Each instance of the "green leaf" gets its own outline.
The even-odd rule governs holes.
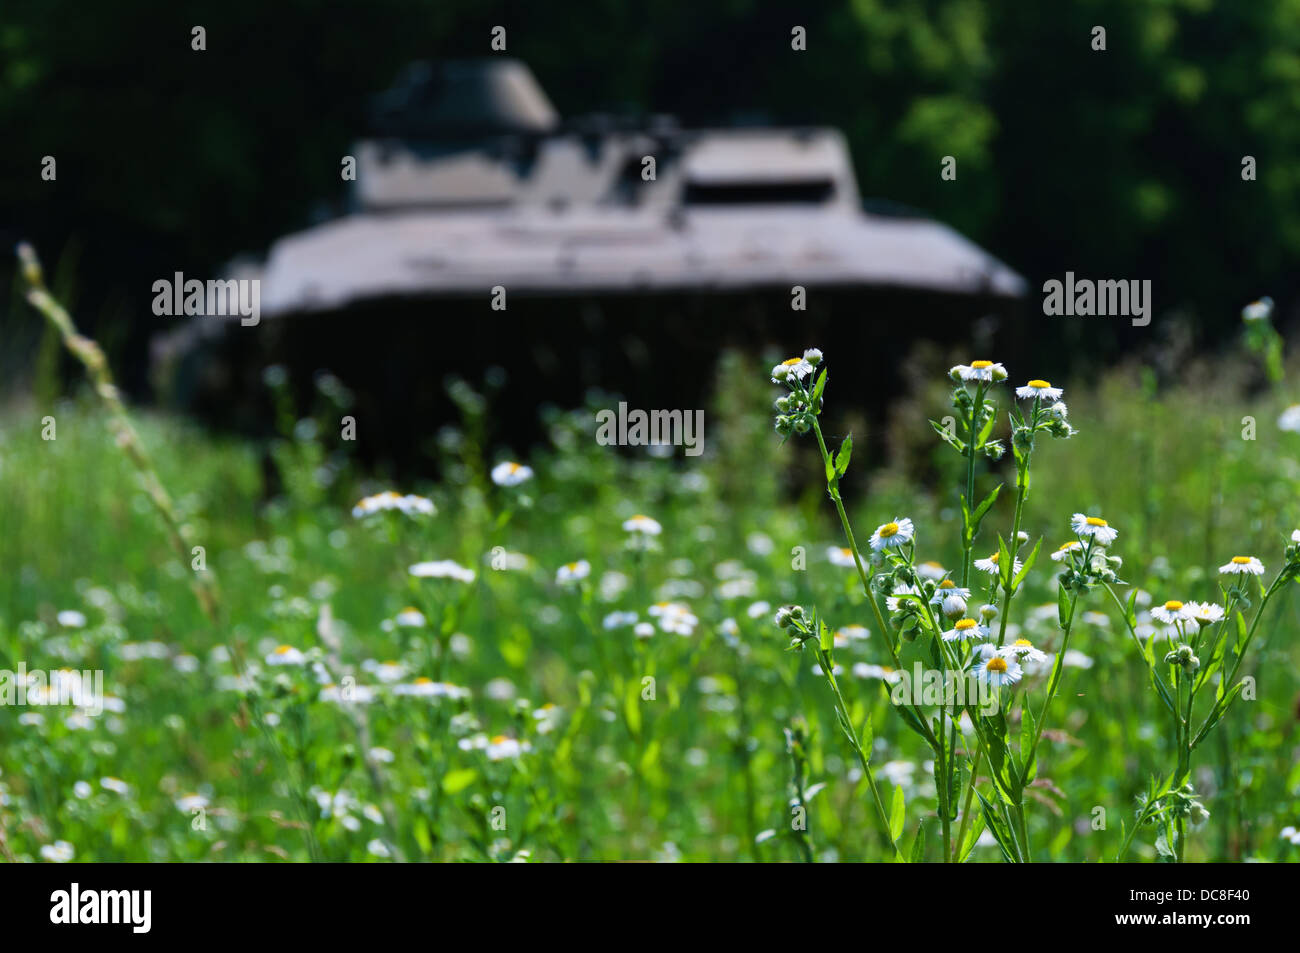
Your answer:
[[[1025,560],[1020,571],[1014,577],[1012,584],[1013,591],[1018,589],[1032,567],[1037,557],[1041,547],[1042,537],[1040,537],[1036,543],[1033,549]]]
[[[891,839],[897,842],[903,832],[905,825],[905,801],[902,787],[896,786],[893,792],[889,826]]]
[[[975,509],[972,520],[973,525],[977,528],[985,515],[993,505],[999,495],[1004,484],[998,484],[984,499]]]
[[[478,773],[476,769],[470,768],[463,768],[450,771],[442,778],[442,790],[448,795],[454,795],[465,789],[477,779]]]
[[[1061,628],[1064,629],[1071,614],[1071,595],[1069,590],[1062,586],[1058,586],[1058,621]]]
[[[815,414],[817,402],[822,396],[827,382],[827,369],[823,368],[816,381],[811,396],[811,408]]]
[[[835,458],[835,472],[837,477],[842,477],[846,472],[850,462],[852,451],[852,438],[851,434],[845,437]]]
[[[926,842],[925,820],[923,818],[918,824],[916,834],[912,846],[910,854],[910,862],[915,863],[919,863],[924,862]]]
[[[1011,556],[1008,545],[1002,536],[998,533],[998,550],[999,554],[998,569],[999,585],[1003,588],[1009,587],[1014,566],[1014,562]]]

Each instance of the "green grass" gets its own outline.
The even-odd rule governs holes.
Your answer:
[[[207,621],[138,481],[89,397],[46,408],[14,402],[0,421],[0,669],[99,669],[124,706],[70,729],[61,708],[0,709],[0,824],[7,858],[34,859],[56,839],[72,843],[76,860],[376,859],[367,846],[379,838],[406,859],[510,859],[523,849],[534,860],[889,859],[871,801],[810,650],[795,654],[771,615],[783,603],[815,606],[832,625],[865,624],[873,635],[835,653],[854,723],[873,725],[872,767],[887,805],[903,789],[908,850],[919,824],[928,824],[927,860],[939,860],[929,749],[901,721],[878,680],[853,677],[853,664],[889,661],[853,571],[827,564],[825,548],[844,544],[809,441],[782,441],[771,431],[766,364],[732,354],[721,359],[705,457],[661,461],[597,446],[592,409],[546,415],[549,444],[528,456],[537,478],[514,491],[491,485],[493,409],[458,391],[466,416],[458,438],[441,440],[443,482],[392,487],[429,496],[439,510],[433,518],[351,517],[351,505],[378,486],[353,467],[323,405],[315,435],[291,424],[273,450],[285,493],[266,499],[259,449],[160,414],[138,414],[139,432],[219,586],[219,621]],[[1102,511],[1119,529],[1124,578],[1154,597],[1217,600],[1215,568],[1237,553],[1255,553],[1274,571],[1300,514],[1300,436],[1277,432],[1280,393],[1243,397],[1239,377],[1207,368],[1159,389],[1128,370],[1066,389],[1077,436],[1038,447],[1023,527],[1049,551],[1070,537],[1069,514]],[[1039,757],[1027,833],[1035,859],[1113,860],[1150,777],[1172,764],[1163,710],[1105,592],[1086,594],[1071,644],[1093,664],[1068,668]],[[1287,591],[1273,605],[1242,671],[1258,678],[1258,698],[1240,702],[1198,754],[1192,781],[1212,816],[1188,838],[1187,860],[1296,859],[1280,829],[1300,822],[1300,759],[1296,755],[1298,601]],[[959,459],[937,444],[924,418],[943,416],[950,387],[943,371],[856,442],[859,458],[883,459],[882,434],[904,435],[886,469],[851,469],[844,491],[859,543],[881,522],[906,514],[918,525],[919,557],[957,566]],[[369,746],[387,750],[368,771],[356,722],[341,705],[322,699],[309,668],[267,666],[264,658],[280,644],[327,657],[338,638],[331,678],[350,668],[361,686],[378,682],[364,662],[397,660],[407,672],[469,688],[468,700],[385,697],[363,707]],[[603,629],[603,617],[669,599],[688,604],[700,622],[691,636]],[[785,730],[805,724],[807,830],[790,829],[794,776]],[[448,558],[478,570],[473,584],[410,578],[409,563]],[[526,740],[532,750],[497,762],[457,743],[480,732]],[[663,523],[658,552],[630,550],[621,522],[639,512]],[[1011,499],[1003,494],[974,547],[985,556],[1011,524]],[[1033,568],[1022,605],[1055,604],[1050,561]],[[314,791],[352,793],[351,821],[322,810]],[[249,692],[236,689],[224,646],[257,667]],[[556,568],[584,558],[593,570],[579,588],[556,584]],[[495,571],[488,560],[496,546],[530,557],[525,570]],[[836,446],[845,415],[830,381],[825,426]],[[420,630],[384,625],[411,604],[431,622]],[[1015,473],[1007,461],[978,475],[980,496]],[[1025,633],[1050,651],[1055,625],[1025,622]],[[1137,835],[1132,858],[1155,859],[1154,831]],[[192,791],[211,802],[199,818],[175,802]],[[162,642],[167,658],[135,658],[131,644]],[[84,628],[60,626],[56,613],[72,609],[88,617]],[[558,705],[553,730],[542,732],[535,711]],[[101,789],[105,775],[128,782],[128,795]],[[44,415],[56,416],[57,440],[40,439]],[[1243,416],[1257,418],[1257,440],[1241,440]],[[980,845],[974,859],[1000,860],[996,846]],[[794,547],[805,547],[806,570],[791,568]]]

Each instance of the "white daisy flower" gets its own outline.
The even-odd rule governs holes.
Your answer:
[[[283,666],[301,666],[306,664],[307,660],[306,655],[299,650],[289,645],[280,645],[272,652],[266,656],[265,660],[268,665]]]
[[[935,590],[930,600],[931,605],[940,606],[943,613],[950,616],[959,614],[964,611],[971,592],[969,588],[958,587],[950,580],[945,579]]]
[[[395,695],[425,698],[441,698],[462,699],[470,697],[469,689],[445,682],[437,682],[425,676],[419,676],[411,682],[397,685],[392,690]],[[362,687],[356,686],[354,691]]]
[[[758,619],[768,614],[771,610],[771,606],[769,602],[765,600],[761,600],[753,603],[747,607],[746,612],[747,616],[752,619]]]
[[[1074,667],[1088,669],[1092,667],[1094,663],[1093,659],[1081,651],[1076,649],[1068,649],[1061,660],[1064,667]]]
[[[1000,552],[993,554],[986,558],[975,560],[973,566],[978,569],[991,575],[996,575],[999,571],[999,566]],[[1022,562],[1018,559],[1013,559],[1013,574],[1019,572],[1022,567]]]
[[[579,560],[561,566],[556,572],[556,582],[565,585],[570,585],[588,577],[591,571],[590,564],[585,560]]]
[[[1048,655],[1035,647],[1027,639],[1018,639],[1012,643],[998,650],[1004,657],[1020,659],[1040,663],[1047,660]]]
[[[692,635],[699,621],[697,617],[684,604],[672,602],[661,602],[653,605],[647,610],[650,615],[658,619],[659,626],[662,631],[688,636]]]
[[[508,487],[517,486],[527,481],[533,477],[533,471],[530,467],[511,461],[503,461],[492,468],[491,475],[492,482],[499,486]]]
[[[184,812],[189,813],[207,808],[210,803],[209,799],[201,794],[193,793],[179,797],[174,801],[178,809]]]
[[[362,518],[380,512],[396,510],[408,515],[433,515],[436,511],[434,504],[426,498],[411,494],[403,496],[393,491],[386,491],[362,499],[353,507],[352,514],[355,518]]]
[[[986,360],[977,360],[968,365],[956,365],[950,371],[950,376],[955,380],[985,382],[995,382],[1005,380],[1007,376],[1007,372],[1002,364]]]
[[[827,560],[833,565],[841,567],[856,567],[856,563],[852,549],[832,546],[827,549]]]
[[[501,735],[496,735],[490,739],[485,749],[486,755],[490,761],[513,760],[517,759],[524,753],[531,750],[531,745],[527,742]]]
[[[1271,297],[1266,296],[1243,307],[1241,314],[1243,320],[1249,322],[1267,320],[1272,314],[1274,304]]]
[[[1082,550],[1082,544],[1077,540],[1071,540],[1061,545],[1057,550],[1050,554],[1050,558],[1054,561],[1061,562],[1065,560],[1068,555],[1074,552]]]
[[[396,615],[395,620],[397,626],[402,627],[423,627],[427,621],[424,615],[417,609],[413,607],[406,607]]]
[[[933,561],[926,561],[919,564],[915,567],[916,572],[921,578],[935,581],[944,579],[947,574],[946,570],[938,563]]]
[[[880,525],[870,538],[870,545],[874,551],[880,551],[890,548],[896,548],[904,546],[912,540],[914,533],[914,527],[912,521],[908,518],[897,518],[897,520]]]
[[[638,618],[637,613],[629,611],[615,611],[606,615],[602,621],[603,629],[610,630],[636,625]]]
[[[1286,408],[1278,418],[1277,425],[1282,431],[1296,432],[1300,432],[1300,404],[1293,404]]]
[[[869,637],[870,631],[865,627],[859,624],[851,624],[842,627],[836,631],[835,635],[840,636],[849,641],[863,640]]]
[[[73,845],[65,840],[57,840],[52,844],[40,846],[40,855],[43,860],[53,863],[66,863],[73,860],[75,853]]]
[[[129,785],[121,779],[111,776],[106,776],[100,779],[100,785],[104,789],[120,795],[127,795],[130,790]]]
[[[462,566],[452,560],[439,560],[437,561],[425,561],[411,565],[408,569],[410,575],[420,578],[446,578],[465,583],[472,583],[477,576],[473,569]]]
[[[920,595],[920,590],[916,587],[902,583],[895,585],[893,590],[893,594],[886,599],[887,608],[890,613],[897,612],[903,601],[898,597],[909,595]]]
[[[649,638],[653,636],[655,632],[654,626],[648,622],[640,622],[633,629],[634,635],[638,638]]]
[[[978,660],[973,667],[972,672],[976,678],[996,687],[1015,684],[1022,676],[1023,670],[1018,662],[1014,659],[995,653],[985,659]]]
[[[1161,622],[1171,625],[1181,622],[1190,621],[1193,617],[1195,603],[1188,604],[1175,600],[1170,600],[1160,606],[1155,607],[1150,610],[1151,616]]]
[[[625,532],[656,536],[662,532],[662,525],[652,518],[647,516],[638,514],[623,522],[622,527]]]
[[[818,349],[807,349],[803,356],[789,359],[773,367],[771,376],[774,383],[783,383],[791,377],[799,380],[813,372],[816,364],[820,363],[822,355]]]
[[[85,626],[87,620],[84,614],[76,610],[62,610],[57,613],[56,619],[59,625],[66,628],[81,628]]]
[[[1219,572],[1226,575],[1236,575],[1241,574],[1262,575],[1266,569],[1259,559],[1253,556],[1234,556],[1230,562],[1220,567]]]
[[[1040,399],[1050,401],[1055,401],[1059,400],[1063,392],[1061,388],[1051,386],[1049,382],[1039,379],[1029,380],[1025,386],[1016,389],[1016,397],[1024,399]]]
[[[942,633],[942,639],[947,642],[985,639],[988,635],[988,629],[973,619],[963,618],[956,621],[953,628]]]
[[[367,850],[370,855],[381,858],[387,858],[391,856],[390,851],[386,844],[380,838],[374,838],[367,843]]]
[[[1109,526],[1106,520],[1098,517],[1091,517],[1081,513],[1073,514],[1071,525],[1077,535],[1093,537],[1099,545],[1107,546],[1114,541],[1118,534],[1117,530]]]
[[[83,780],[79,780],[74,784],[73,789],[74,795],[79,799],[83,800],[89,798],[93,793],[93,788],[90,783]]]
[[[1300,529],[1298,529],[1293,531],[1290,538],[1292,542],[1300,543]]]
[[[382,683],[392,683],[400,681],[406,674],[406,669],[402,664],[396,661],[377,662],[371,658],[362,663],[362,669],[371,673]]]
[[[1211,603],[1188,602],[1187,608],[1191,611],[1192,617],[1201,627],[1212,625],[1222,620],[1225,615],[1224,607]]]
[[[862,679],[876,679],[892,683],[899,680],[899,673],[888,667],[867,663],[856,663],[852,668],[852,674],[856,677]]]

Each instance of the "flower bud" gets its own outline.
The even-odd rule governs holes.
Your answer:
[[[998,609],[995,605],[989,604],[983,604],[979,610],[979,614],[982,620],[987,623],[998,615]]]

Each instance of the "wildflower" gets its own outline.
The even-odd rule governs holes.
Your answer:
[[[496,735],[491,738],[486,748],[486,755],[490,761],[499,761],[507,759],[513,760],[517,759],[525,752],[531,750],[531,746],[526,742],[522,742],[504,735]]]
[[[426,498],[411,494],[404,496],[390,490],[361,499],[352,509],[353,518],[362,518],[380,512],[396,510],[407,515],[433,515],[437,510],[432,502]]]
[[[1293,432],[1300,432],[1300,404],[1293,404],[1286,408],[1279,417],[1277,425],[1281,430]]]
[[[991,575],[996,575],[999,570],[999,564],[1000,553],[994,553],[987,558],[974,560],[974,567]],[[1019,559],[1013,559],[1013,574],[1019,572],[1023,566]]]
[[[382,683],[391,683],[399,681],[406,675],[406,668],[396,661],[377,662],[373,660],[366,660],[362,665],[363,670],[370,672]]]
[[[898,597],[909,595],[919,595],[921,591],[917,588],[907,584],[897,584],[893,590],[893,594],[885,599],[888,610],[892,613],[897,611],[904,601]]]
[[[663,531],[660,523],[650,517],[642,515],[635,515],[622,523],[622,527],[625,532],[641,534],[651,536],[657,536]]]
[[[394,617],[396,624],[400,627],[423,627],[426,623],[426,618],[419,610],[413,607],[406,607]]]
[[[963,618],[956,621],[953,628],[942,633],[942,640],[949,642],[958,640],[962,641],[982,639],[988,636],[988,628],[973,619]]]
[[[591,570],[590,564],[585,560],[579,560],[561,566],[556,573],[556,582],[565,585],[570,585],[588,577]]]
[[[208,807],[210,803],[209,799],[201,794],[191,793],[176,799],[175,803],[178,809],[184,812],[191,813],[197,810],[202,810]]]
[[[835,632],[836,636],[841,636],[846,640],[850,641],[866,639],[870,636],[870,631],[864,626],[857,624],[852,624],[842,627]]]
[[[1017,661],[999,654],[992,654],[976,663],[973,669],[973,673],[976,678],[996,687],[1015,684],[1022,677],[1023,669]]]
[[[73,787],[74,795],[79,799],[83,800],[89,798],[93,793],[93,788],[88,782],[81,780],[75,783]]]
[[[127,795],[130,789],[128,784],[120,779],[112,776],[106,776],[100,779],[100,784],[103,789],[122,795]]]
[[[610,630],[634,625],[638,622],[638,617],[637,613],[629,611],[615,611],[606,615],[602,622],[603,629]]]
[[[510,487],[517,486],[531,479],[534,474],[530,467],[511,461],[505,461],[494,466],[491,472],[491,479],[497,486]]]
[[[1092,537],[1100,546],[1107,546],[1114,541],[1118,534],[1117,530],[1109,526],[1106,520],[1098,517],[1093,517],[1080,513],[1073,514],[1071,525],[1077,535]]]
[[[792,377],[797,381],[813,372],[814,368],[822,359],[822,353],[816,349],[807,349],[803,356],[789,359],[773,367],[771,376],[774,383],[784,383]]]
[[[289,645],[280,645],[273,652],[266,656],[265,660],[268,665],[283,666],[301,666],[306,664],[307,659],[304,653]]]
[[[660,602],[652,606],[647,610],[650,615],[657,617],[660,629],[664,631],[686,636],[692,635],[699,621],[689,608],[681,603],[669,602]]]
[[[1063,544],[1049,556],[1053,561],[1062,562],[1071,553],[1077,551],[1081,551],[1083,545],[1077,540],[1071,540]]]
[[[827,551],[827,559],[833,565],[841,567],[855,567],[856,563],[853,550],[849,548],[835,547],[829,547]]]
[[[1024,399],[1039,399],[1051,401],[1058,401],[1063,392],[1061,388],[1051,386],[1049,382],[1039,379],[1029,380],[1026,385],[1016,389],[1016,397]]]
[[[1211,603],[1188,602],[1187,607],[1191,613],[1194,620],[1202,627],[1214,624],[1222,620],[1225,615],[1225,609],[1221,606]]]
[[[988,604],[984,604],[979,609],[979,614],[982,620],[986,623],[997,617],[999,611],[996,605]]]
[[[890,667],[866,663],[856,663],[852,668],[852,672],[855,677],[863,679],[878,679],[890,684],[898,682],[901,678],[901,674]]]
[[[1062,665],[1065,667],[1075,667],[1084,669],[1088,669],[1092,667],[1094,663],[1093,659],[1077,649],[1068,649],[1064,654],[1062,658]]]
[[[654,634],[654,626],[648,622],[640,622],[633,629],[634,635],[638,638],[651,638]]]
[[[766,601],[757,601],[748,606],[746,613],[749,618],[753,619],[757,619],[767,614],[770,610],[770,603]]]
[[[391,856],[390,850],[384,842],[378,838],[374,838],[369,841],[367,845],[367,852],[373,856],[381,858],[387,858]]]
[[[1006,379],[1007,373],[1002,364],[984,360],[977,360],[968,365],[956,365],[950,370],[949,375],[953,380],[985,382],[999,382]]]
[[[919,564],[915,567],[917,574],[923,578],[935,581],[944,579],[947,574],[946,570],[938,563],[933,561],[927,561]]]
[[[880,525],[870,538],[870,544],[873,550],[880,551],[891,548],[900,548],[913,540],[914,528],[912,521],[907,518],[897,518],[897,520]]]
[[[1000,650],[1001,654],[1006,658],[1026,659],[1033,662],[1040,663],[1047,660],[1047,654],[1036,648],[1027,639],[1017,639],[1016,641]]]
[[[72,861],[75,854],[73,844],[63,840],[57,840],[52,844],[40,846],[40,855],[44,861],[55,863],[64,863]]]
[[[537,729],[540,734],[549,734],[557,728],[563,715],[563,709],[552,703],[546,703],[531,713],[537,724]]]
[[[460,565],[452,560],[440,560],[438,561],[425,561],[411,565],[408,570],[410,575],[421,578],[447,578],[468,584],[475,580],[476,574],[474,570]]]
[[[945,616],[952,618],[959,616],[965,612],[967,602],[971,593],[968,588],[957,587],[952,581],[946,579],[936,588],[930,601],[932,605],[938,605]]]
[[[1157,620],[1170,625],[1191,620],[1193,617],[1195,604],[1185,605],[1182,601],[1171,600],[1150,610],[1152,616]]]
[[[469,697],[470,693],[468,689],[445,682],[436,682],[426,676],[419,676],[411,682],[397,685],[393,689],[393,694],[412,697],[464,699]],[[354,690],[361,687],[357,685]]]
[[[1266,320],[1271,317],[1274,304],[1271,297],[1266,296],[1243,307],[1241,314],[1243,321],[1252,322]]]
[[[84,614],[75,610],[62,610],[57,613],[56,619],[59,625],[66,628],[81,628],[85,626],[87,620]]]
[[[1262,575],[1265,571],[1264,565],[1255,556],[1234,556],[1231,561],[1219,568],[1220,574],[1231,575],[1243,574]]]

